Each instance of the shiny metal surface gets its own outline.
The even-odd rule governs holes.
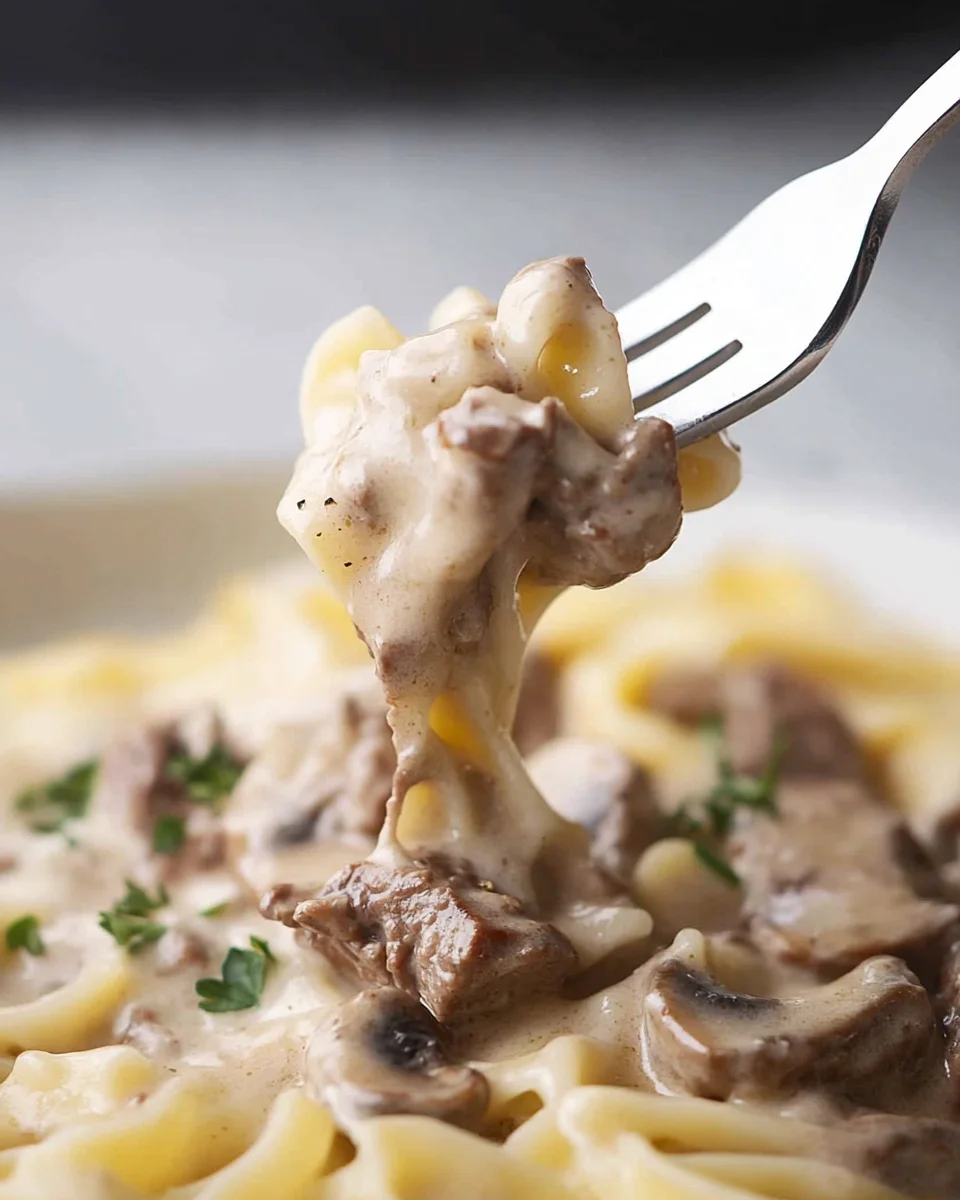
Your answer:
[[[960,117],[960,51],[922,84],[859,151],[796,179],[772,194],[702,254],[617,312],[636,408],[669,420],[683,446],[727,427],[792,389],[819,364],[838,337],[864,291],[889,222],[908,179],[933,145]]]

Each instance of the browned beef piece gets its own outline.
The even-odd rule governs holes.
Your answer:
[[[666,671],[655,677],[650,686],[646,701],[650,708],[684,725],[695,725],[709,718],[719,716],[721,708],[720,690],[722,677],[720,672],[710,669],[678,668]]]
[[[938,881],[930,863],[898,814],[879,800],[868,783],[856,740],[842,718],[814,688],[779,669],[728,672],[721,689],[727,750],[735,772],[759,775],[769,763],[778,736],[781,748],[775,815],[740,809],[726,851],[744,886],[743,915],[757,944],[769,953],[829,974],[845,971],[874,954],[895,953],[925,977],[944,949],[944,940],[959,915],[956,907],[938,900]]]
[[[667,952],[643,972],[643,1042],[646,1060],[665,1088],[713,1099],[781,1099],[806,1089],[873,1106],[901,1103],[940,1067],[941,1042],[936,1015],[926,990],[900,960],[888,956],[870,959],[839,979],[797,995],[773,998],[730,991],[701,969]]]
[[[178,723],[136,729],[110,746],[104,754],[94,803],[107,809],[119,823],[141,834],[148,846],[152,846],[155,826],[159,818],[169,817],[183,820],[185,837],[177,853],[155,855],[166,879],[220,866],[226,855],[226,840],[216,805],[199,802],[177,769],[186,756],[197,762],[207,759],[211,752],[222,757],[229,778],[237,774],[244,764],[242,754],[229,743],[222,724],[214,712],[205,708]]]
[[[272,836],[277,844],[290,845],[322,838],[353,838],[372,844],[382,826],[396,764],[391,732],[386,719],[386,707],[380,687],[347,688],[317,720],[287,731],[294,751],[282,757],[295,759],[296,767],[282,775],[271,769],[269,762],[257,762],[244,786],[263,789],[278,817]]]
[[[827,698],[813,685],[782,668],[775,667],[727,671],[722,678],[720,694],[727,750],[734,770],[747,775],[761,775],[779,745],[778,770],[780,779],[866,780],[866,771],[862,753],[853,732]]]
[[[821,1140],[812,1150],[817,1156],[874,1179],[897,1192],[921,1200],[956,1200],[960,1193],[960,1125],[939,1119],[874,1113],[851,1118],[824,1132]]]
[[[367,984],[394,986],[420,999],[439,1021],[445,1022],[501,1009],[532,993],[555,990],[577,967],[577,956],[565,937],[553,927],[525,916],[518,900],[483,886],[467,876],[448,874],[423,862],[394,868],[367,861],[344,868],[312,898],[299,902],[287,918],[282,901],[272,906],[287,923],[303,931],[304,939],[340,970]]]
[[[779,744],[779,776],[785,778],[865,779],[866,775],[862,754],[852,731],[818,688],[780,666],[770,665],[746,669],[710,670],[686,668],[665,672],[653,681],[648,698],[649,706],[683,724],[694,725],[708,718],[719,717],[723,720],[727,749],[734,770],[749,775],[761,775]]]
[[[560,676],[559,667],[545,654],[535,649],[530,649],[525,657],[521,684],[513,730],[513,738],[522,756],[527,756],[559,734],[561,720],[559,688]]]
[[[544,582],[606,587],[634,573],[669,549],[679,529],[682,515],[675,439],[671,426],[655,417],[638,420],[609,448],[600,445],[569,415],[561,401],[548,396],[540,405],[520,407],[518,401],[489,387],[469,388],[459,402],[439,415],[437,425],[442,444],[470,455],[470,472],[477,472],[490,507],[502,513],[497,529],[510,530],[524,516],[530,557],[528,569]]]
[[[163,1024],[155,1010],[143,1004],[132,1004],[123,1009],[118,1016],[114,1026],[114,1036],[117,1042],[133,1046],[148,1058],[155,1059],[169,1058],[179,1053],[181,1044],[169,1027]]]
[[[743,915],[759,947],[779,957],[829,974],[846,970],[875,953],[894,953],[924,975],[938,958],[958,915],[956,907],[917,895],[912,868],[920,852],[896,814],[880,806],[858,783],[822,781],[783,783],[777,790],[777,815],[742,814],[727,845],[728,855],[744,886]]]
[[[944,959],[941,970],[939,1001],[945,1037],[945,1060],[955,1103],[960,1114],[960,939],[952,944]]]
[[[611,744],[576,738],[558,738],[542,747],[528,762],[532,778],[551,806],[565,818],[584,827],[591,835],[592,858],[607,874],[625,885],[629,884],[632,871],[641,853],[665,831],[665,821],[657,806],[648,774]]]
[[[154,956],[154,964],[158,975],[172,975],[190,968],[198,968],[206,966],[209,960],[209,948],[203,938],[196,932],[182,925],[176,925],[171,928],[159,939]]]
[[[610,451],[600,446],[567,414],[560,402],[547,399],[543,404],[556,410],[556,425],[553,452],[542,473],[528,516],[528,535],[531,547],[531,568],[544,582],[606,587],[635,573],[667,551],[679,531],[682,511],[678,476],[676,444],[671,426],[656,418],[639,418]]]

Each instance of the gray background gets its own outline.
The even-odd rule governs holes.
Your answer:
[[[854,148],[937,63],[920,47],[915,55],[835,60],[768,82],[696,92],[565,92],[503,85],[468,102],[308,111],[272,110],[138,117],[7,115],[0,124],[0,493],[26,495],[84,481],[121,481],[199,465],[214,472],[247,463],[287,459],[297,448],[296,387],[300,365],[317,331],[356,303],[374,302],[407,332],[415,332],[442,293],[464,281],[495,295],[510,274],[532,258],[564,252],[584,254],[608,303],[618,305],[684,262],[777,185]],[[763,484],[843,486],[869,502],[960,507],[960,131],[937,147],[907,192],[862,305],[832,356],[800,389],[739,427],[749,477]]]

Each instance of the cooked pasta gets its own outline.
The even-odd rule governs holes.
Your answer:
[[[258,1200],[455,1200],[649,1197],[653,1200],[885,1200],[956,1195],[960,1161],[952,1072],[960,796],[960,655],[879,621],[804,565],[721,553],[694,577],[667,583],[624,577],[668,546],[680,511],[723,499],[740,477],[737,456],[721,441],[677,459],[669,434],[634,429],[616,327],[577,260],[553,260],[520,273],[498,305],[460,288],[434,312],[428,338],[406,340],[375,309],[359,309],[322,335],[304,369],[300,410],[308,449],[280,511],[326,578],[297,566],[229,583],[187,630],[157,637],[89,636],[0,661],[0,923],[0,1200]],[[555,488],[594,487],[599,476],[617,546],[581,551],[567,525],[537,526]],[[542,455],[521,502],[495,473],[519,444]],[[860,891],[847,887],[846,830],[862,849]],[[402,437],[410,439],[413,473],[381,475]],[[393,440],[380,461],[364,437],[380,418]],[[558,484],[555,437],[575,446]],[[835,828],[811,832],[807,813],[835,813]],[[620,553],[640,520],[644,528],[630,563]],[[485,463],[464,485],[470,453]],[[387,688],[387,706],[357,624]]]

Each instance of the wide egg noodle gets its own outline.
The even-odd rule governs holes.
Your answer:
[[[536,1050],[482,1063],[492,1087],[486,1139],[420,1117],[383,1117],[365,1122],[347,1148],[328,1112],[277,1073],[259,1094],[231,1086],[243,1073],[236,1059],[219,1070],[160,1068],[130,1046],[92,1045],[130,993],[148,985],[106,938],[71,982],[31,1001],[0,1007],[0,1053],[18,1054],[0,1087],[0,1200],[258,1200],[458,1200],[582,1198],[672,1200],[822,1200],[893,1200],[889,1189],[805,1156],[816,1131],[802,1123],[706,1100],[669,1099],[621,1087],[618,1055],[601,1039],[563,1033]],[[678,799],[709,766],[699,741],[644,708],[645,692],[658,673],[679,664],[711,665],[777,656],[829,684],[892,783],[895,800],[914,818],[932,823],[960,780],[960,750],[948,731],[960,705],[960,660],[867,621],[855,606],[794,565],[723,559],[697,582],[656,586],[628,583],[604,593],[569,592],[549,609],[535,639],[563,668],[566,729],[613,741],[665,779]],[[272,718],[265,695],[294,703],[331,672],[364,662],[341,605],[323,585],[293,574],[231,584],[191,629],[165,638],[85,639],[18,656],[0,665],[0,787],[7,796],[96,750],[123,714],[151,718],[199,700],[213,701],[251,732]],[[303,415],[310,432],[323,409],[348,402],[362,352],[389,349],[400,337],[380,315],[364,309],[319,344],[304,375]],[[701,895],[708,881],[688,851],[660,842],[657,857],[641,862],[635,886],[647,908],[672,914],[679,927],[695,923],[696,911],[681,910],[676,896]],[[482,295],[463,290],[438,312],[436,324],[490,312]],[[296,1017],[331,1001],[332,989],[321,979]],[[238,1025],[238,1038],[270,1044],[261,1025]],[[205,1029],[227,1028],[232,1018],[218,1015]],[[292,972],[298,968],[292,945],[282,944]],[[272,997],[293,986],[283,974]]]

